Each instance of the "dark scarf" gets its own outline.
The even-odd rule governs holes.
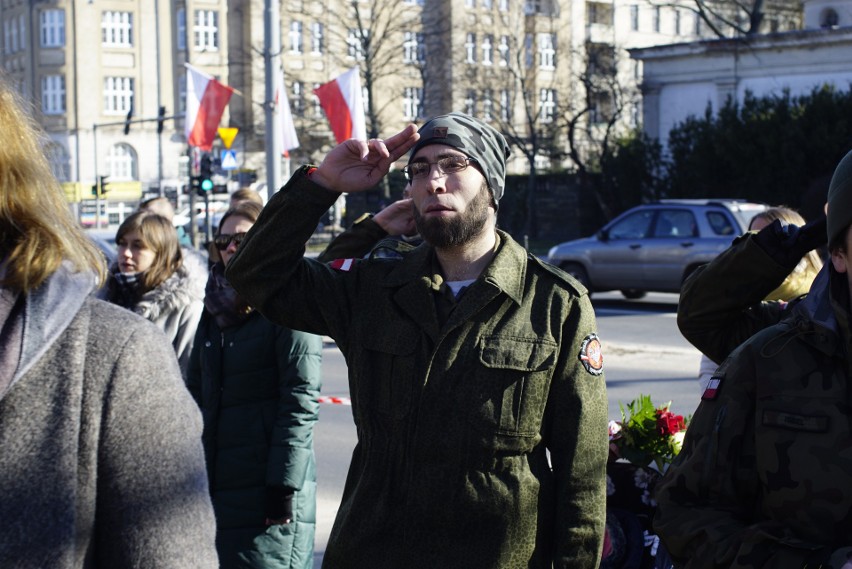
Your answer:
[[[224,277],[224,263],[218,262],[211,268],[205,291],[204,305],[207,310],[214,318],[218,326],[222,329],[240,324],[246,320],[254,310],[242,300]]]
[[[141,295],[140,290],[142,273],[122,273],[116,268],[109,279],[108,286],[108,299],[113,303],[128,309],[133,310]]]

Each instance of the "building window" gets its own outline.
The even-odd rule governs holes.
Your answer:
[[[106,77],[104,80],[104,114],[126,114],[131,108],[133,103],[134,89],[134,79],[127,77]]]
[[[404,32],[403,55],[403,60],[405,64],[422,63],[425,61],[425,46],[423,33],[411,32]]]
[[[465,46],[466,52],[466,63],[476,63],[476,33],[467,33]]]
[[[27,35],[27,21],[25,15],[21,14],[19,17],[19,45],[21,50],[25,50],[27,45],[26,41]]]
[[[65,45],[65,14],[64,10],[43,10],[40,15],[40,43],[41,47],[60,47]]]
[[[195,10],[194,38],[194,46],[197,51],[218,51],[218,12],[213,10]]]
[[[317,97],[315,91],[322,85],[319,83],[313,83],[312,94],[312,113],[314,117],[322,118],[323,112],[320,102],[319,97]]]
[[[114,180],[133,180],[137,179],[137,162],[136,153],[130,145],[124,143],[120,143],[110,147],[107,153],[107,165],[108,175]]]
[[[821,28],[833,28],[839,26],[839,17],[837,11],[831,8],[827,8],[822,11],[819,19]]]
[[[486,89],[483,93],[482,118],[487,122],[493,121],[493,91],[490,89]]]
[[[475,8],[476,5],[475,0],[465,0],[465,7],[470,9]]]
[[[700,36],[702,32],[702,22],[701,17],[698,13],[694,14],[694,33],[696,36]]]
[[[102,45],[110,47],[132,47],[133,43],[133,21],[131,12],[106,11],[102,13]]]
[[[482,8],[486,10],[491,10],[493,6],[492,1],[493,0],[482,0]]]
[[[556,94],[554,89],[540,89],[539,114],[539,119],[542,124],[552,123],[556,114]]]
[[[541,69],[555,69],[555,34],[547,33],[542,33],[538,35],[538,46],[540,66]]]
[[[324,51],[324,25],[319,22],[315,22],[312,24],[311,37],[311,51],[315,54],[322,54]]]
[[[305,100],[303,83],[298,81],[293,81],[291,88],[291,98],[292,113],[294,116],[303,117],[305,113]]]
[[[465,113],[471,116],[476,116],[476,91],[472,90],[468,90],[466,93],[466,97],[464,103]]]
[[[485,65],[492,65],[493,37],[493,36],[489,34],[484,36],[482,46],[482,63]]]
[[[297,20],[290,21],[289,34],[289,51],[293,54],[299,54],[303,53],[302,32],[303,31],[302,22]]]
[[[681,13],[679,9],[674,9],[674,31],[675,35],[681,35]]]
[[[65,77],[62,75],[46,75],[41,78],[41,92],[42,110],[44,114],[49,115],[62,114],[66,111],[65,98]]]
[[[182,114],[186,112],[187,79],[186,73],[184,71],[181,75],[178,85],[178,98],[177,105],[178,114]]]
[[[587,2],[586,7],[587,12],[586,16],[588,24],[612,25],[612,5],[596,2]]]
[[[182,51],[186,49],[186,35],[187,31],[186,26],[186,10],[182,8],[177,11],[176,17],[177,27],[176,32],[177,36],[176,40],[177,49]]]
[[[423,89],[416,87],[407,87],[404,89],[403,104],[403,114],[405,120],[416,120],[422,117],[423,113],[422,105],[423,93]]]
[[[364,60],[364,55],[363,46],[359,35],[358,30],[349,28],[347,42],[348,46],[348,56],[357,60],[360,61]]]
[[[499,0],[498,9],[502,12],[508,12],[509,10],[509,0]]]
[[[512,114],[511,103],[511,98],[509,90],[504,89],[500,91],[500,116],[502,121],[507,123],[511,121]]]
[[[661,6],[655,6],[653,13],[653,32],[659,33],[661,29]]]
[[[524,40],[524,55],[525,65],[527,69],[532,68],[534,64],[533,41],[533,37],[531,33],[526,33]]]
[[[412,5],[423,6],[424,0],[404,0],[404,4],[408,5]]]
[[[632,31],[639,31],[639,5],[630,5],[630,25]]]
[[[45,146],[44,151],[47,157],[55,178],[61,182],[66,182],[71,181],[70,174],[71,170],[70,157],[66,149],[62,144],[51,142]]]
[[[510,59],[510,50],[509,35],[502,35],[500,38],[499,48],[500,56],[500,65],[505,66],[509,65]]]

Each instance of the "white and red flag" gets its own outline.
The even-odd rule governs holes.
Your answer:
[[[216,135],[222,115],[235,89],[221,83],[211,76],[190,65],[185,63],[187,70],[185,132],[188,144],[199,148],[204,151],[210,151]]]
[[[299,147],[299,142],[295,128],[284,82],[284,77],[283,72],[279,72],[276,76],[276,104],[278,108],[276,134],[279,138],[279,146],[283,155],[288,156],[289,151]]]
[[[350,138],[366,140],[366,133],[363,96],[361,88],[359,68],[356,66],[331,81],[320,86],[314,90],[325,113],[338,144]]]

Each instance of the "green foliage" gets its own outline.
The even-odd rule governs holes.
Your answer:
[[[616,141],[613,152],[604,156],[601,163],[602,181],[606,194],[612,197],[610,206],[613,211],[620,212],[634,206],[664,197],[664,162],[662,156],[662,147],[658,140],[649,137],[638,128]]]
[[[747,91],[741,104],[729,99],[715,115],[709,105],[703,116],[690,117],[672,129],[669,136],[667,156],[663,157],[659,145],[636,132],[617,141],[612,158],[602,165],[615,209],[620,211],[635,204],[660,198],[742,198],[774,204],[783,204],[814,213],[822,209],[828,182],[835,166],[852,146],[852,90],[841,91],[827,84],[801,96],[791,96],[788,91],[776,96],[758,97]]]
[[[691,117],[672,130],[669,139],[668,192],[670,197],[735,197],[800,207],[807,189],[818,179],[830,174],[838,161],[849,150],[852,139],[852,91],[841,92],[829,86],[823,86],[806,95],[793,97],[787,91],[780,95],[758,98],[747,91],[741,105],[729,99],[714,117],[709,107],[703,117]]]

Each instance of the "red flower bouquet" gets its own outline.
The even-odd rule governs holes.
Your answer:
[[[615,458],[621,458],[641,466],[649,465],[653,462],[659,472],[663,472],[680,451],[688,420],[681,415],[676,415],[669,410],[671,402],[659,407],[653,405],[650,396],[640,395],[637,399],[631,402],[625,407],[620,405],[622,421],[610,421],[609,434],[612,452]]]

